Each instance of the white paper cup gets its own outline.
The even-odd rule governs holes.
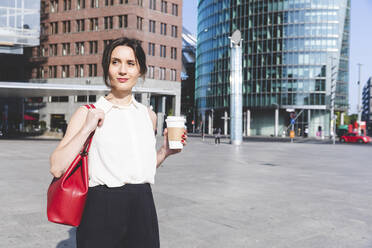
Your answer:
[[[168,133],[168,140],[170,149],[183,149],[183,145],[181,141],[183,140],[182,137],[185,131],[185,118],[182,116],[168,116],[166,120]]]

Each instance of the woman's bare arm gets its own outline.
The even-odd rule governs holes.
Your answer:
[[[85,142],[89,135],[96,127],[99,120],[102,120],[99,125],[102,125],[103,118],[104,114],[102,110],[94,109],[88,111],[85,107],[80,107],[72,116],[67,128],[65,136],[61,141],[50,157],[50,171],[53,176],[58,178],[64,173],[73,160],[81,150]]]

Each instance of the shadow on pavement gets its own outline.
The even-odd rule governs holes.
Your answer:
[[[69,233],[69,238],[65,240],[60,241],[57,245],[56,248],[76,248],[76,228],[72,228],[68,231]]]

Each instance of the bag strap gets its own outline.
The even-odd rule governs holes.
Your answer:
[[[92,131],[85,142],[83,148],[80,153],[81,156],[86,156],[88,155],[92,140],[93,134],[94,136],[95,131]],[[88,104],[90,105],[86,104],[88,105],[83,105],[89,110],[90,108],[95,109],[95,108],[94,104]]]

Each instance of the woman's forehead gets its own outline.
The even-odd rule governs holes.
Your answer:
[[[112,52],[111,57],[119,58],[121,59],[125,59],[136,60],[136,58],[133,49],[127,46],[121,46],[123,45],[115,47],[113,51]]]

